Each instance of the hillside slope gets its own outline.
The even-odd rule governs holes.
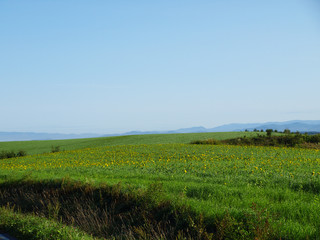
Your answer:
[[[5,142],[0,142],[0,151],[17,151],[22,150],[26,151],[28,155],[33,154],[39,154],[51,151],[52,147],[59,146],[61,150],[72,150],[93,147],[124,145],[151,144],[181,143],[189,143],[196,140],[204,140],[209,138],[213,138],[219,140],[243,136],[254,136],[259,133],[251,132],[217,132],[215,133],[198,133],[176,134],[164,134],[142,135],[133,135],[112,137],[90,138],[82,139],[60,140],[34,141]]]

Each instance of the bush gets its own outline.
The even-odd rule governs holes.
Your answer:
[[[25,151],[21,150],[16,153],[13,151],[2,151],[0,154],[0,159],[4,159],[9,158],[20,157],[25,156],[28,154]]]
[[[289,129],[285,129],[283,133],[288,134],[292,133],[291,132]]]
[[[259,135],[254,137],[242,137],[230,139],[223,140],[219,141],[214,139],[200,140],[191,142],[191,144],[208,144],[215,145],[219,144],[242,145],[270,146],[280,146],[293,147],[297,146],[311,148],[319,148],[320,138],[320,134],[314,135],[291,134],[287,134],[278,136],[270,136],[273,131],[272,129],[266,129],[267,136],[263,135]]]
[[[192,141],[191,144],[205,144],[212,145],[216,145],[220,143],[218,140],[212,139],[209,139],[205,140],[200,140]]]
[[[272,129],[266,129],[267,134],[268,138],[269,136],[270,138],[273,131]]]
[[[60,146],[52,146],[51,149],[51,153],[61,152],[60,151]]]
[[[18,151],[19,152],[15,155],[18,157],[26,156],[27,155],[26,151],[22,150]]]
[[[307,135],[306,137],[307,141],[305,142],[312,143],[320,143],[320,134],[315,134],[317,135]]]

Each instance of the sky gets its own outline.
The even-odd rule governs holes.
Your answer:
[[[112,1],[96,0],[87,1],[81,0],[0,0],[0,132],[94,133],[105,134],[132,131],[170,130],[198,126],[210,128],[229,123],[246,123],[293,120],[320,120],[320,0],[169,0],[153,1],[139,0],[135,1],[127,0]]]

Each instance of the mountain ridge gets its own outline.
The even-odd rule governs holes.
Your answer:
[[[187,128],[182,128],[174,130],[162,131],[132,131],[123,133],[113,134],[71,134],[49,133],[21,132],[0,132],[0,141],[19,141],[42,140],[58,140],[67,139],[86,138],[103,137],[118,136],[133,135],[156,134],[162,134],[185,133],[190,133],[213,132],[223,132],[246,131],[244,130],[252,131],[255,129],[264,131],[267,129],[271,129],[281,131],[288,129],[292,132],[297,132],[295,131],[304,132],[320,132],[320,120],[290,120],[292,121],[276,122],[254,123],[235,123],[227,124],[219,126],[212,128],[206,128],[202,126],[199,126]]]

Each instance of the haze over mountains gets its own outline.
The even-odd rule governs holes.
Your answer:
[[[134,131],[118,134],[108,134],[104,135],[94,134],[61,134],[25,132],[0,132],[0,141],[17,141],[40,140],[52,140],[65,139],[88,138],[96,137],[117,136],[127,135],[150,134],[159,134],[182,133],[190,133],[213,132],[219,132],[242,131],[246,131],[244,130],[253,131],[254,129],[261,130],[272,129],[280,131],[287,129],[291,130],[291,132],[320,132],[320,120],[292,120],[294,121],[278,122],[254,123],[238,123],[228,124],[212,128],[207,128],[200,126],[199,127],[183,128],[175,130],[165,131]]]
[[[49,133],[45,133],[25,132],[0,132],[0,141],[20,141],[41,140],[56,140],[69,139],[86,138],[99,137],[102,135],[92,134],[69,134]]]
[[[205,128],[201,126],[197,127],[185,128],[169,131],[155,131],[143,132],[135,131],[126,133],[122,135],[146,134],[167,133],[190,133],[213,132],[219,132],[246,131],[244,130],[253,131],[254,129],[261,130],[272,129],[276,130],[281,131],[288,129],[293,132],[299,131],[300,132],[320,132],[320,120],[291,120],[293,121],[279,122],[253,123],[238,123],[228,124],[212,128]]]
[[[247,130],[251,131],[255,129],[261,130],[272,129],[280,131],[287,129],[291,130],[293,132],[299,131],[300,132],[320,132],[320,120],[291,120],[293,121],[279,122],[270,122],[262,123],[234,124],[230,124],[224,125],[210,129],[208,129],[208,130],[216,132],[233,131],[243,131]]]

